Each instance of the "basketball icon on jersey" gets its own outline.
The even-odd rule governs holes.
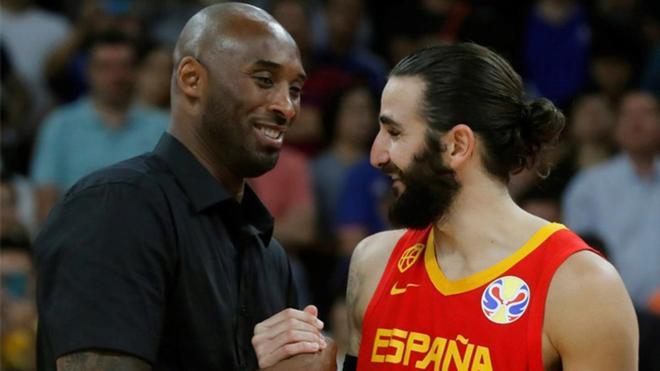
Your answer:
[[[487,286],[482,295],[481,304],[483,312],[490,321],[500,324],[508,324],[513,322],[520,318],[525,312],[529,304],[531,295],[529,287],[525,281],[515,276],[505,276],[497,279],[492,282]]]
[[[418,243],[406,249],[401,256],[397,264],[398,269],[402,273],[411,267],[418,259],[421,253],[424,248],[424,244]]]

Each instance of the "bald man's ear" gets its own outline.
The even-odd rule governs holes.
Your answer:
[[[176,73],[176,83],[180,91],[189,98],[198,99],[202,97],[203,93],[206,88],[207,74],[206,68],[194,58],[190,56],[187,56],[182,59],[178,65]]]
[[[446,149],[444,154],[448,162],[449,167],[456,169],[464,165],[472,156],[476,143],[475,134],[469,126],[465,124],[458,124],[443,135],[443,139]]]

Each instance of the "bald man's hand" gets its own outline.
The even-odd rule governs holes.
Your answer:
[[[315,353],[326,348],[327,344],[321,333],[323,322],[318,319],[318,311],[315,306],[309,305],[302,311],[290,308],[286,309],[259,323],[255,326],[252,341],[260,368],[266,368],[274,365],[283,360],[299,354],[310,353]]]
[[[336,345],[332,339],[326,337],[327,347],[321,351],[313,353],[301,354],[283,360],[272,366],[265,369],[261,369],[261,371],[337,371],[337,357],[336,359],[337,350]]]

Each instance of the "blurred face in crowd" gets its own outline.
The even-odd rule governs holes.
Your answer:
[[[631,64],[621,58],[613,57],[605,57],[595,57],[591,64],[591,73],[596,85],[606,93],[608,94],[615,95],[622,92],[630,82],[631,74]]]
[[[310,36],[308,20],[306,12],[303,3],[297,0],[289,0],[287,1],[280,1],[273,9],[272,14],[275,19],[289,32],[296,42],[299,48],[304,52],[310,44]]]
[[[375,133],[376,112],[374,103],[370,94],[366,87],[361,86],[347,92],[342,98],[338,108],[337,119],[337,130],[339,130],[341,140],[350,142],[355,146],[364,148],[367,144],[371,142]]]
[[[588,96],[579,100],[573,111],[571,128],[573,137],[578,141],[582,143],[588,143],[597,142],[610,139],[614,121],[614,113],[604,98],[597,96]]]
[[[10,183],[1,182],[0,185],[0,232],[6,232],[14,230],[19,223],[16,205],[16,194]]]
[[[333,41],[345,47],[351,46],[361,20],[363,9],[363,5],[362,0],[328,0],[326,11],[330,36]]]
[[[223,149],[216,154],[234,175],[244,178],[259,176],[275,166],[286,132],[300,111],[300,96],[305,77],[298,50],[292,37],[276,22],[260,22],[247,18],[237,18],[229,24],[220,47],[210,51],[201,62],[208,67],[208,92],[202,112],[202,131],[215,141],[214,148]]]
[[[623,100],[621,104],[616,131],[616,137],[617,141],[624,151],[633,154],[657,154],[660,150],[660,108],[656,98],[649,94],[640,92],[627,95]]]
[[[0,274],[2,284],[0,296],[3,304],[1,312],[4,330],[12,330],[18,328],[33,327],[36,316],[34,298],[34,272],[31,257],[26,251],[10,246],[3,246],[2,252],[0,252]]]
[[[131,98],[134,86],[135,70],[135,51],[130,45],[124,44],[100,44],[91,49],[90,56],[88,74],[91,93],[95,98],[109,105],[123,105],[129,102]]]
[[[454,173],[443,161],[442,156],[443,149],[438,134],[429,131],[427,122],[421,111],[425,84],[420,77],[391,77],[387,83],[382,94],[380,118],[380,129],[371,149],[371,164],[379,168],[392,178],[395,198],[389,210],[389,216],[393,225],[399,227],[422,228],[441,219],[448,211],[454,198],[460,189]]]

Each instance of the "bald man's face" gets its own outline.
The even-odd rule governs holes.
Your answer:
[[[207,66],[209,79],[208,84],[209,88],[202,120],[202,127],[222,150],[223,162],[235,175],[246,178],[258,176],[273,168],[276,164],[285,134],[299,112],[301,91],[305,78],[298,50],[293,39],[277,24],[276,27],[244,28],[229,40],[223,43],[223,48],[214,53],[210,52],[207,59],[203,63]]]

